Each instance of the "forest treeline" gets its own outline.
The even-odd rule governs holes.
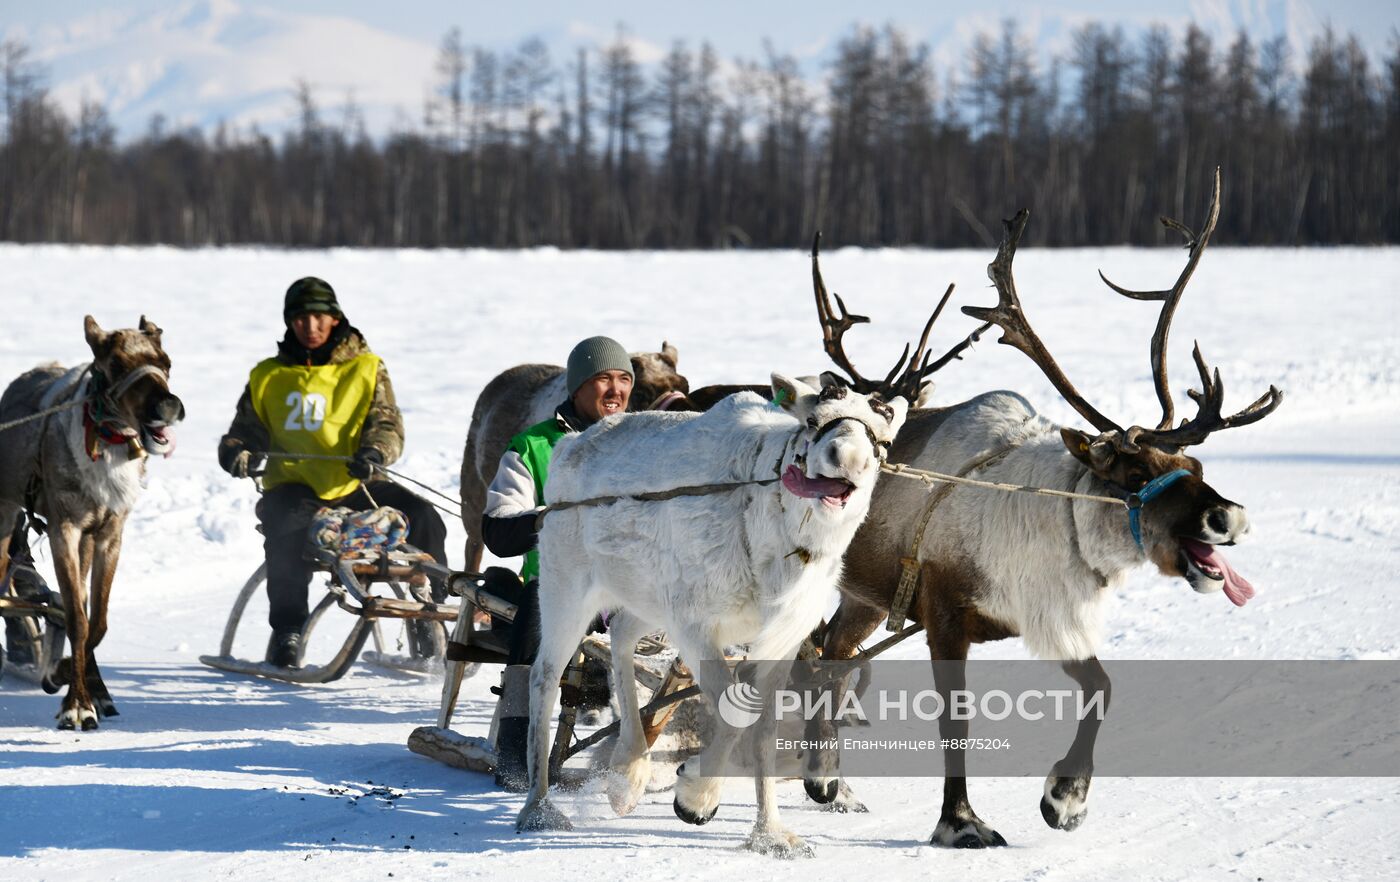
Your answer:
[[[300,115],[288,133],[172,130],[157,116],[143,137],[119,144],[104,107],[88,101],[72,119],[47,94],[43,70],[20,41],[0,43],[4,123],[0,145],[0,241],[122,244],[338,246],[684,248],[801,246],[820,228],[832,245],[988,246],[996,242],[999,219],[1026,205],[1035,213],[1026,238],[1033,244],[1086,245],[1172,241],[1155,219],[1163,212],[1197,224],[1217,165],[1224,168],[1223,210],[1215,240],[1229,244],[1400,243],[1400,36],[1377,69],[1357,40],[1326,29],[1296,63],[1282,37],[1257,44],[1244,34],[1222,47],[1193,25],[1178,38],[1160,27],[1130,41],[1120,29],[1090,23],[1076,31],[1068,55],[1038,69],[1034,51],[1010,21],[975,40],[959,68],[936,76],[929,49],[893,28],[853,28],[838,42],[819,83],[804,77],[796,60],[766,44],[762,58],[723,61],[709,45],[677,42],[659,64],[643,68],[622,32],[611,44],[555,60],[539,39],[504,53],[467,46],[455,28],[444,37],[420,123],[386,135],[370,136],[353,101],[331,108],[304,82],[288,93]]]

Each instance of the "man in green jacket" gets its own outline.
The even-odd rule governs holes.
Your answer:
[[[563,435],[580,432],[604,417],[625,412],[633,385],[632,361],[620,343],[602,336],[582,340],[569,355],[565,382],[571,396],[557,407],[554,417],[530,427],[510,440],[488,492],[481,537],[489,550],[498,557],[526,556],[520,577],[526,584],[518,596],[518,610],[512,626],[510,657],[502,679],[501,714],[497,737],[497,785],[522,792],[527,786],[525,755],[528,725],[528,676],[539,644],[537,598],[539,568],[536,519],[544,504],[544,491],[552,449]]]
[[[322,279],[307,277],[294,282],[285,293],[283,315],[286,331],[276,355],[255,365],[238,403],[233,422],[217,448],[220,465],[236,478],[248,477],[258,469],[268,452],[350,458],[350,463],[340,459],[278,457],[267,460],[263,476],[263,496],[256,509],[263,530],[272,634],[267,660],[283,668],[299,665],[302,632],[308,615],[307,593],[313,568],[305,556],[308,526],[316,510],[324,506],[365,510],[381,504],[402,511],[410,521],[407,541],[446,565],[444,523],[429,503],[396,484],[373,480],[375,467],[393,463],[401,453],[404,437],[403,422],[385,366],[343,314],[333,289]],[[373,481],[368,493],[362,484]]]

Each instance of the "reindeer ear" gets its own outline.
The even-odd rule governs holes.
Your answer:
[[[85,339],[94,355],[102,356],[108,347],[111,335],[101,328],[93,316],[85,315],[84,322]]]
[[[662,360],[669,364],[672,369],[676,369],[678,365],[678,351],[676,347],[663,340],[660,352]]]
[[[1116,449],[1112,443],[1093,438],[1083,432],[1069,428],[1061,428],[1062,441],[1073,456],[1096,473],[1102,476],[1114,463],[1117,453]]]
[[[145,334],[155,338],[158,344],[162,333],[162,329],[142,315],[138,324],[138,328]]]
[[[771,376],[773,399],[775,405],[790,413],[804,417],[816,405],[818,398],[818,391],[813,387],[799,380],[775,372]]]
[[[902,396],[896,396],[885,404],[893,411],[893,417],[890,421],[890,433],[892,437],[902,426],[907,416],[909,408],[909,402]]]
[[[935,385],[934,381],[930,379],[925,381],[920,387],[916,402],[912,406],[918,409],[925,409],[933,407],[933,400],[935,389]]]
[[[833,386],[849,386],[848,382],[840,375],[832,371],[823,371],[817,379],[817,382],[821,388],[827,388]]]

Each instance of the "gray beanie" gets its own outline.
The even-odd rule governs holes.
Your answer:
[[[570,396],[587,380],[604,371],[619,370],[633,377],[633,366],[627,353],[617,341],[605,336],[595,336],[582,341],[575,346],[568,357],[567,366],[567,384]]]

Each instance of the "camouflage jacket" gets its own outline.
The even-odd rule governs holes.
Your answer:
[[[381,360],[378,367],[373,399],[361,433],[360,447],[374,447],[382,456],[386,465],[394,463],[401,454],[404,440],[404,426],[387,370]],[[237,404],[235,415],[227,433],[220,439],[219,450],[221,464],[226,458],[225,450],[241,447],[254,451],[267,451],[270,442],[269,433],[255,411],[248,386],[246,384]],[[332,350],[327,363],[340,364],[370,351],[368,344],[358,330],[352,328]],[[285,344],[279,347],[277,358],[288,364],[295,363]]]

